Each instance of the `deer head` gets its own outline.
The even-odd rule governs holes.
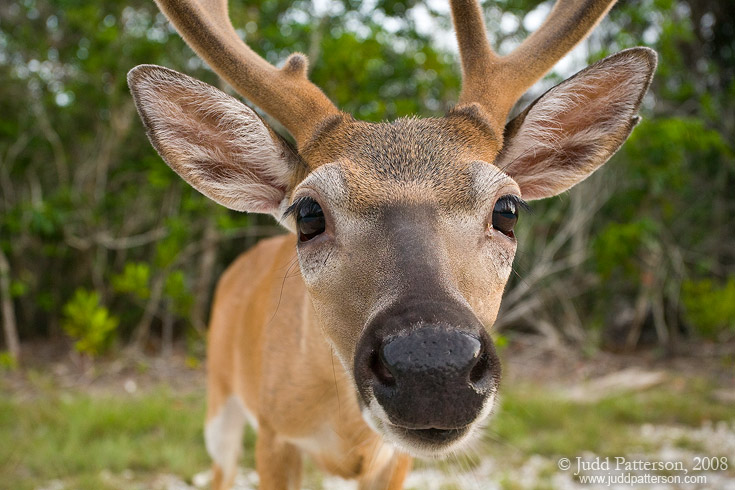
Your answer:
[[[166,68],[142,64],[129,73],[128,81],[151,142],[174,171],[206,196],[233,210],[271,214],[298,237],[296,249],[301,272],[322,329],[353,381],[365,420],[394,443],[412,453],[437,454],[463,443],[491,409],[500,378],[500,365],[487,330],[495,320],[517,246],[513,229],[523,202],[558,195],[586,178],[614,154],[638,122],[637,111],[655,70],[656,54],[646,47],[626,50],[598,62],[546,92],[506,125],[506,119],[516,100],[597,24],[615,1],[605,0],[559,0],[543,25],[508,56],[499,56],[489,47],[479,4],[473,0],[450,1],[461,54],[463,85],[458,105],[442,118],[410,118],[376,124],[358,121],[337,109],[307,78],[307,59],[294,53],[279,70],[266,62],[240,41],[228,19],[226,0],[156,0],[190,46],[237,91],[282,123],[296,140],[295,148],[278,135],[249,107],[212,87]]]

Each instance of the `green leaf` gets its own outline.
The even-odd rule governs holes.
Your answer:
[[[115,331],[119,324],[119,319],[111,314],[107,308],[100,304],[100,295],[95,291],[89,291],[81,288],[76,290],[71,300],[64,305],[62,327],[69,336],[76,339],[75,348],[80,352],[94,357],[106,351],[110,346]]]

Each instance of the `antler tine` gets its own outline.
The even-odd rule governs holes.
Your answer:
[[[485,111],[500,136],[508,114],[517,100],[595,27],[617,0],[558,0],[542,25],[509,55],[501,57],[494,52],[488,42],[482,13],[478,0],[450,0],[455,29],[457,35],[462,65],[463,81],[459,104],[479,103]]]
[[[340,113],[336,106],[329,100],[319,88],[307,79],[308,61],[303,54],[295,53],[290,56],[282,69],[278,69],[259,56],[238,37],[229,18],[227,0],[155,0],[158,5],[192,49],[241,94],[283,124],[294,137],[299,147],[303,146],[309,139],[318,125],[326,118]]]

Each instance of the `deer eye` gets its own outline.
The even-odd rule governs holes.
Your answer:
[[[320,205],[314,199],[308,198],[303,198],[298,204],[296,211],[296,219],[299,238],[300,242],[305,242],[311,240],[325,231],[325,220],[323,211]]]
[[[492,215],[492,227],[504,234],[512,238],[514,237],[513,233],[513,229],[517,222],[518,218],[518,206],[520,203],[520,199],[515,196],[508,195],[498,199],[494,207]]]

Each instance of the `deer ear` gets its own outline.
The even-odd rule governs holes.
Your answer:
[[[505,144],[495,163],[519,184],[523,198],[527,200],[539,199],[557,195],[585,179],[612,156],[627,138],[639,120],[637,112],[643,97],[651,82],[658,58],[653,50],[639,47],[626,50],[611,56],[589,67],[546,92],[505,127]]]
[[[273,214],[279,217],[282,206],[291,186],[293,174],[302,163],[294,150],[266,124],[253,110],[214,87],[172,70],[153,65],[141,65],[128,72],[128,84],[151,143],[171,168],[198,191],[220,204],[233,210]]]

